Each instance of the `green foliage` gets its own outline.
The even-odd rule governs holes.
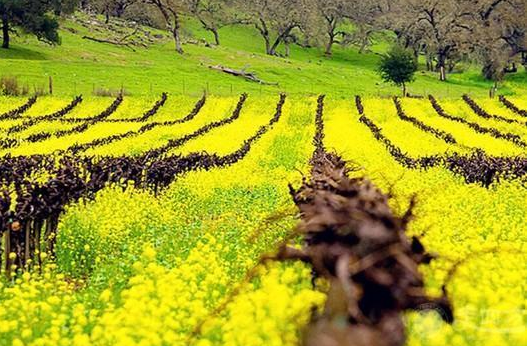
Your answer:
[[[74,13],[79,4],[80,0],[50,0],[51,5],[52,3],[53,9],[55,14],[59,16],[63,14],[70,14]]]
[[[60,38],[58,32],[59,24],[55,17],[50,12],[56,10],[58,5],[63,1],[57,1],[51,2],[44,0],[0,0],[0,14],[2,17],[3,37],[4,41],[4,48],[9,48],[9,34],[13,27],[19,27],[24,31],[35,35],[41,41],[51,44],[60,44]]]
[[[396,85],[405,87],[405,84],[414,80],[414,75],[417,70],[417,63],[411,52],[398,46],[394,46],[387,54],[383,56],[380,62],[379,71],[381,77],[384,81],[393,83]]]
[[[392,95],[398,92],[397,87],[383,82],[378,73],[380,55],[389,50],[389,38],[379,37],[368,53],[359,54],[356,48],[336,45],[331,59],[325,58],[322,50],[315,48],[305,49],[295,45],[291,45],[291,57],[287,59],[267,56],[258,35],[252,27],[238,25],[220,28],[221,46],[212,49],[199,44],[185,44],[185,56],[174,55],[173,43],[165,31],[144,27],[154,35],[165,38],[147,47],[134,47],[135,52],[128,48],[85,40],[84,35],[105,38],[116,35],[104,26],[98,26],[100,32],[94,33],[74,19],[61,20],[61,46],[47,46],[30,37],[13,37],[12,49],[3,51],[0,60],[0,69],[18,77],[22,85],[36,86],[48,84],[49,75],[53,77],[55,95],[72,96],[79,94],[90,95],[98,88],[120,90],[122,86],[132,95],[157,95],[163,92],[200,96],[204,89],[215,95],[233,95],[245,92],[255,95],[276,95],[280,92],[297,95],[306,95],[323,93],[341,97],[357,94],[364,95]],[[416,74],[412,87],[412,94],[426,95],[431,93],[440,98],[459,97],[466,93],[475,96],[487,96],[492,83],[482,77],[478,66],[464,65],[465,72],[451,74],[447,82],[439,82],[435,72],[424,71],[424,62],[420,61],[423,69]],[[500,87],[500,93],[507,95],[527,93],[526,79],[519,74],[508,74]],[[253,72],[261,79],[278,85],[262,85],[237,77],[209,69],[208,65],[220,65]],[[185,41],[204,39],[211,43],[214,35],[203,29],[199,22],[191,18],[185,18]],[[82,13],[76,13],[75,17],[87,22],[94,19]],[[104,23],[104,18],[99,16],[98,21]],[[111,25],[117,25],[115,19]]]

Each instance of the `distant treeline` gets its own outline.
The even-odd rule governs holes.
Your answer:
[[[334,45],[354,45],[362,52],[368,49],[377,33],[393,32],[399,44],[413,51],[416,57],[425,56],[428,70],[437,71],[440,79],[445,80],[459,62],[468,60],[480,63],[484,77],[499,82],[507,72],[516,72],[521,64],[527,65],[526,10],[525,0],[370,0],[362,1],[340,0],[0,0],[0,13],[3,19],[4,48],[9,46],[9,30],[18,26],[36,34],[40,39],[53,43],[59,42],[55,16],[79,10],[105,15],[107,21],[117,17],[169,30],[174,39],[175,49],[179,54],[184,52],[182,34],[185,29],[184,17],[192,16],[198,20],[206,31],[210,31],[217,46],[221,44],[220,29],[230,25],[246,25],[254,27],[261,36],[266,53],[270,55],[289,55],[289,47],[294,44],[304,47],[323,47],[326,55],[331,57]]]

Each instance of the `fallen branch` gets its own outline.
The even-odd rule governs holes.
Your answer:
[[[197,40],[193,39],[191,39],[184,42],[186,44],[199,45],[197,46],[201,45],[207,48],[212,48],[215,47],[206,41],[207,40],[201,39]]]
[[[123,37],[119,39],[119,43],[123,43],[124,41],[130,37],[131,37],[137,34],[139,30],[139,26],[136,26],[134,30],[134,31],[124,35]]]
[[[245,70],[237,70],[229,68],[219,65],[212,65],[214,66],[209,66],[209,68],[215,70],[223,72],[232,75],[242,77],[250,81],[266,85],[273,85],[277,86],[279,84],[277,83],[272,83],[264,81],[260,79],[253,73],[244,71]]]
[[[110,40],[100,39],[92,37],[87,36],[83,36],[82,38],[88,40],[100,43],[105,43],[120,46],[124,46],[130,49],[134,52],[136,52],[136,51],[130,44],[123,42],[119,42]]]

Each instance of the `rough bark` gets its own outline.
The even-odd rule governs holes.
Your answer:
[[[7,49],[9,48],[10,44],[10,34],[9,30],[10,30],[9,26],[9,22],[7,14],[3,14],[2,17],[2,29],[3,41],[2,48]]]
[[[277,56],[278,55],[277,50],[279,46],[286,38],[290,36],[291,32],[296,26],[295,24],[295,26],[291,26],[286,29],[280,34],[278,35],[273,44],[270,48],[269,55]]]
[[[337,34],[335,33],[336,29],[337,22],[336,20],[332,18],[326,17],[327,25],[327,30],[328,40],[326,45],[325,54],[328,57],[332,56],[332,48],[335,42],[336,42],[336,38]]]
[[[105,24],[109,24],[110,20],[110,10],[109,5],[106,5],[105,10]]]
[[[175,47],[176,52],[180,54],[184,53],[182,46],[181,34],[180,33],[181,27],[181,23],[179,9],[170,7],[162,2],[157,0],[149,0],[148,3],[152,4],[157,7],[162,16],[164,20],[168,30],[172,35],[174,39]]]
[[[172,31],[175,43],[175,49],[179,54],[183,54],[184,52],[182,46],[181,38],[180,33],[180,29],[179,24],[177,24]]]
[[[267,55],[272,55],[271,52],[271,45],[270,40],[268,36],[263,36],[265,42],[266,52]]]
[[[255,24],[256,29],[261,33],[259,34],[263,37],[265,44],[266,54],[268,55],[272,55],[271,52],[271,43],[269,31],[266,24],[265,20],[264,20],[260,18],[258,22],[259,22],[259,24]]]
[[[437,66],[439,73],[439,77],[440,81],[446,81],[446,58],[445,54],[444,54],[440,52],[438,55],[438,62]]]
[[[212,33],[214,38],[214,44],[217,46],[221,45],[220,44],[220,39],[219,32],[218,28],[212,25],[207,24],[206,22],[200,19],[200,23],[201,22],[204,29]]]
[[[215,44],[216,46],[220,46],[220,42],[219,31],[215,28],[211,28],[210,30],[212,33],[214,37]]]

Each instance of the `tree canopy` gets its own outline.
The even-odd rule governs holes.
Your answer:
[[[398,46],[395,46],[385,55],[381,59],[379,70],[381,77],[384,81],[389,82],[402,87],[403,95],[406,96],[406,84],[413,81],[415,73],[417,69],[417,63],[411,51]]]
[[[447,75],[455,70],[460,62],[479,62],[483,77],[499,82],[507,72],[515,72],[520,64],[527,66],[527,12],[525,0],[376,0],[358,1],[340,0],[0,0],[0,14],[2,18],[3,47],[9,47],[10,33],[17,28],[36,35],[40,39],[49,43],[59,43],[56,16],[71,12],[76,8],[106,16],[108,22],[113,17],[121,17],[168,30],[174,39],[176,51],[182,54],[188,16],[196,19],[202,27],[213,35],[215,44],[220,45],[221,28],[235,24],[252,26],[261,38],[262,49],[266,54],[276,56],[288,56],[292,43],[304,47],[320,47],[328,58],[332,57],[334,45],[355,45],[361,53],[369,48],[377,34],[395,33],[395,43],[411,51],[416,58],[423,56],[428,70],[437,72],[440,80],[447,81]]]
[[[57,44],[61,42],[58,33],[59,24],[54,15],[55,12],[64,1],[26,0],[0,0],[0,13],[2,24],[3,48],[9,48],[10,44],[10,36],[18,27],[24,31],[35,35],[38,39],[51,44]]]

